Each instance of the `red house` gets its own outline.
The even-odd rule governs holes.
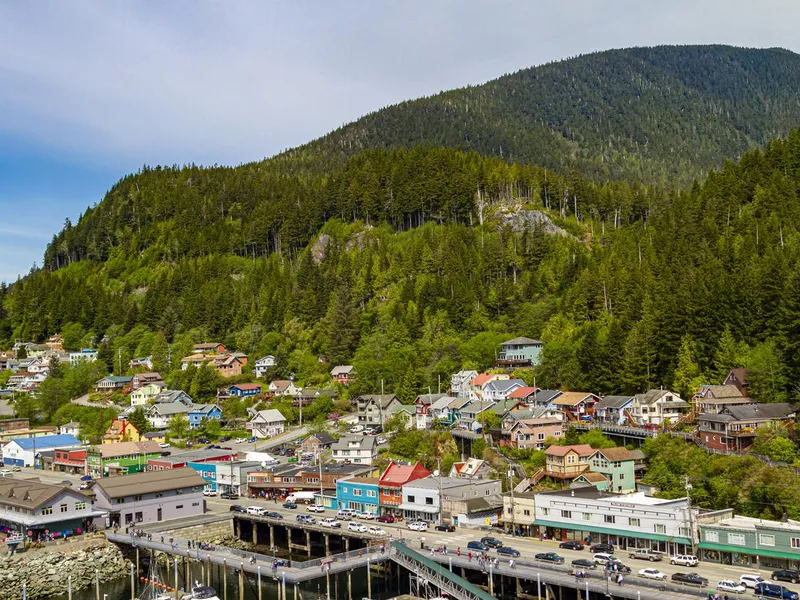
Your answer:
[[[76,474],[86,474],[86,465],[87,451],[84,447],[83,449],[55,449],[54,453],[53,466],[54,471]]]
[[[345,386],[355,379],[356,372],[353,366],[349,365],[341,365],[335,367],[331,372],[331,376],[333,380]]]
[[[402,486],[412,481],[430,476],[431,474],[424,466],[419,463],[407,465],[391,462],[379,479],[379,508],[380,514],[390,514],[399,516],[403,514],[399,507],[402,501]]]

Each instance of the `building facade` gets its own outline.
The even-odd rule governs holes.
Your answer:
[[[740,516],[735,516],[714,522],[700,524],[700,559],[735,566],[759,569],[800,569],[800,522],[788,519],[784,521],[772,521]]]
[[[336,492],[337,504],[339,508],[347,508],[375,515],[379,515],[379,479],[372,477],[348,477],[350,478],[340,479],[336,482]]]

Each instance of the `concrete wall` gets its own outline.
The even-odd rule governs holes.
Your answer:
[[[196,525],[182,528],[171,529],[164,532],[164,536],[171,535],[192,540],[209,542],[234,535],[233,519],[212,523]]]

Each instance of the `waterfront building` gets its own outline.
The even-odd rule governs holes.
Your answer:
[[[76,448],[81,447],[82,442],[72,435],[59,435],[46,436],[17,439],[13,439],[2,447],[3,464],[7,466],[33,467],[36,461],[35,458],[38,453],[42,451],[54,450],[56,448]]]

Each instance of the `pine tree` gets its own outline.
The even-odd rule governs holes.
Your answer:
[[[742,363],[739,349],[729,326],[726,326],[719,339],[714,354],[713,364],[715,381],[721,383],[725,378],[731,369],[741,367]]]
[[[687,399],[692,397],[697,387],[703,384],[703,380],[700,368],[695,359],[695,345],[691,337],[687,334],[683,336],[678,354],[673,383],[673,388],[682,398]]]
[[[169,370],[167,359],[168,359],[169,346],[165,334],[158,330],[153,337],[151,345],[151,354],[154,371],[164,374]]]
[[[357,311],[352,302],[349,288],[339,285],[331,301],[331,305],[327,317],[327,336],[326,353],[329,361],[333,364],[346,364],[352,359],[358,342],[359,332]]]

